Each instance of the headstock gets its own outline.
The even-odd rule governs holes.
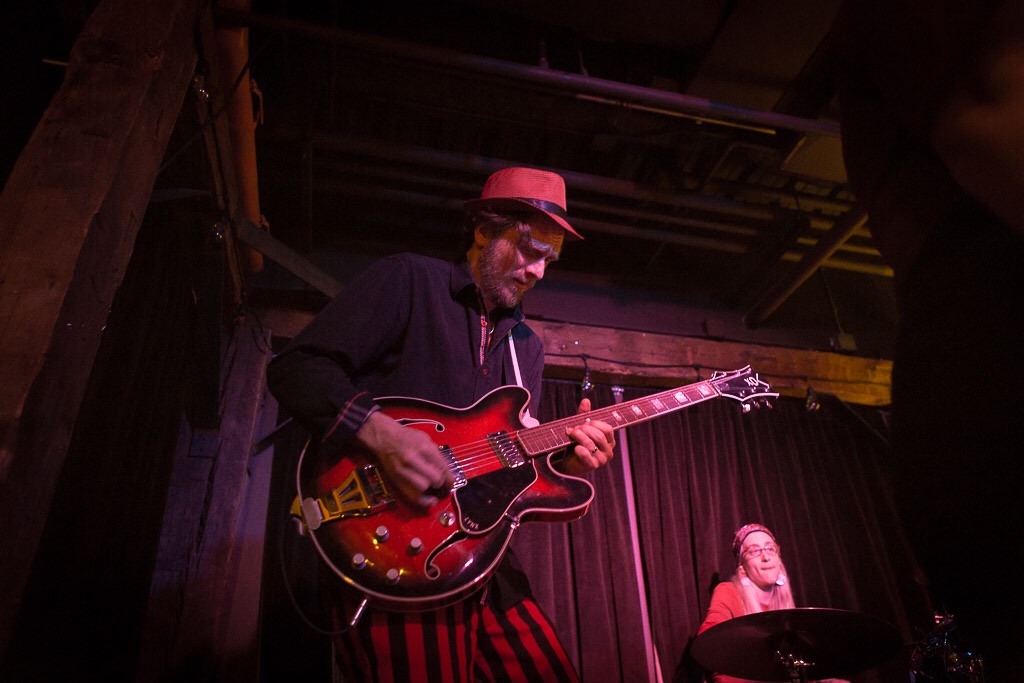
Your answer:
[[[778,397],[778,392],[773,392],[769,384],[759,378],[758,374],[749,366],[733,371],[716,371],[709,381],[714,386],[721,396],[731,398],[740,402],[744,412],[748,412],[752,407],[771,406],[769,399]]]

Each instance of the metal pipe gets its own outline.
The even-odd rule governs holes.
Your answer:
[[[691,192],[679,192],[649,189],[630,181],[612,179],[558,169],[550,169],[562,175],[568,188],[640,202],[657,203],[676,208],[683,208],[768,222],[788,221],[795,212],[791,210],[765,206],[755,206],[727,198],[705,196]],[[439,150],[369,141],[322,133],[312,133],[311,138],[315,144],[331,150],[407,165],[420,164],[430,169],[435,182],[438,168],[477,174],[484,177],[509,165],[507,161]],[[294,142],[310,137],[296,130],[291,135]],[[472,191],[477,193],[482,182],[474,182]]]
[[[618,435],[620,458],[623,475],[623,497],[626,507],[631,549],[636,580],[636,593],[640,615],[640,619],[644,645],[647,674],[647,680],[651,683],[658,683],[661,679],[660,668],[657,664],[657,656],[649,613],[648,596],[644,576],[643,558],[640,548],[640,535],[638,519],[636,511],[636,495],[631,466],[629,442],[627,430],[621,430]],[[615,404],[621,404],[623,400],[624,388],[617,385],[612,387]]]
[[[217,6],[213,9],[217,23],[245,25],[293,34],[366,52],[377,53],[391,61],[399,58],[428,63],[440,67],[459,69],[485,76],[498,76],[556,90],[570,96],[584,98],[607,98],[612,105],[635,106],[647,109],[653,108],[710,121],[720,119],[726,122],[739,122],[770,132],[780,129],[818,135],[839,136],[839,125],[833,122],[808,119],[770,112],[752,110],[672,92],[521,64],[434,48],[378,37],[363,35],[337,28],[326,27],[285,18],[242,12]]]

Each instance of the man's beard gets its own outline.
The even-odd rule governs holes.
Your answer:
[[[480,280],[479,286],[486,300],[498,308],[509,309],[515,308],[522,300],[522,292],[507,275],[503,256],[497,245],[498,240],[492,240],[483,248],[478,265]]]

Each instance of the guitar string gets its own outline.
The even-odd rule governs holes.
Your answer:
[[[682,387],[677,387],[626,403],[597,409],[586,414],[586,420],[614,418],[617,428],[651,416],[643,409],[635,419],[630,419],[630,413],[623,410],[625,408],[638,408],[642,406],[654,406],[654,416],[707,400],[723,393],[715,388],[725,380],[734,380],[734,376],[709,379]],[[457,453],[466,455],[462,457],[453,457],[455,466],[459,467],[464,471],[472,467],[475,461],[481,458],[489,459],[494,456],[495,450],[490,438],[451,449],[453,456]],[[580,422],[581,414],[567,418],[563,418],[544,425],[553,438],[553,444],[538,452],[544,452],[568,445],[569,441],[558,438],[553,429],[558,425],[569,425]],[[531,428],[504,433],[509,437],[509,441],[523,443],[520,433],[538,428]],[[664,403],[674,403],[666,410]],[[703,392],[701,388],[710,389],[710,393]],[[480,448],[473,453],[472,448]],[[678,397],[681,392],[683,400]]]
[[[463,445],[452,450],[453,455],[458,454],[455,458],[455,464],[461,467],[464,472],[471,468],[476,461],[482,459],[494,459],[500,461],[496,453],[495,442],[489,439]],[[553,442],[540,451],[545,452],[570,444],[569,440],[558,437],[556,430],[559,423],[563,423],[567,426],[580,422],[578,415],[571,418],[564,418],[544,425],[545,430]],[[586,415],[587,419],[603,419],[615,416],[618,412],[620,416],[614,420],[618,427],[631,423],[631,420],[621,417],[621,407],[617,406],[592,411]],[[537,428],[506,432],[504,441],[510,444],[523,443],[520,434]],[[675,401],[674,409],[694,402],[690,401],[685,402]],[[643,404],[655,405],[658,401],[648,398]],[[644,417],[650,417],[646,411],[641,411]],[[661,414],[664,410],[657,410],[655,414]]]
[[[678,387],[622,404],[604,407],[587,413],[585,421],[612,418],[615,423],[615,429],[707,400],[725,394],[717,388],[725,379],[732,380],[735,376],[714,378],[682,387]],[[454,473],[468,475],[486,469],[499,469],[506,466],[499,452],[499,445],[491,437],[450,449],[452,460],[448,468]],[[553,421],[544,425],[546,437],[552,441],[534,440],[534,444],[528,444],[521,435],[526,432],[534,432],[538,427],[502,432],[501,446],[527,451],[521,455],[531,457],[528,447],[534,447],[534,454],[546,453],[571,444],[571,440],[559,436],[555,430],[559,425],[566,426],[580,423],[581,414],[571,417]],[[702,392],[701,388],[712,389],[709,393]],[[744,397],[743,402],[755,396]],[[647,409],[654,407],[651,415]]]
[[[530,428],[503,433],[499,440],[485,439],[469,443],[450,450],[453,456],[454,466],[464,473],[479,471],[485,468],[494,461],[501,464],[502,460],[498,454],[498,448],[500,444],[507,444],[513,447],[517,444],[523,444],[521,433],[534,430],[538,428]],[[559,438],[556,430],[560,423],[567,426],[580,423],[579,416],[575,416],[571,418],[564,418],[544,425],[545,430],[552,442],[540,452],[546,452],[567,445],[572,442],[566,438]],[[610,416],[614,410],[603,409],[589,413],[588,419],[603,418],[606,411]],[[482,465],[478,463],[485,461]]]
[[[449,469],[466,474],[486,469],[495,463],[504,466],[494,441],[490,439],[483,439],[451,449],[454,461]],[[701,395],[698,400],[681,401],[675,398],[676,390],[671,390],[630,403],[634,407],[653,406],[655,416],[698,402],[708,397]],[[628,419],[629,413],[622,411],[623,406],[619,405],[597,409],[586,414],[586,420],[613,418],[617,428],[637,421]],[[571,440],[558,438],[555,429],[561,424],[567,426],[581,423],[580,414],[572,417],[554,421],[543,425],[555,444],[540,450],[544,453],[570,444]],[[524,443],[520,434],[538,428],[529,428],[504,433],[501,442],[512,445]],[[658,403],[665,403],[668,397],[673,397],[671,402],[675,404],[667,410],[657,407]],[[637,420],[652,416],[647,411],[641,409]]]
[[[631,414],[622,410],[628,406],[655,406],[654,417],[668,411],[658,405],[668,402],[675,405],[669,407],[668,412],[684,406],[700,402],[717,394],[704,394],[696,389],[700,386],[710,386],[711,381],[705,381],[655,394],[629,403],[606,407],[594,410],[586,414],[586,420],[613,418],[617,428],[637,421],[629,418]],[[493,457],[494,447],[490,438],[476,442],[472,442],[451,450],[454,456],[457,452],[461,457],[454,457],[454,464],[464,470],[472,465],[475,459]],[[581,414],[551,422],[544,425],[552,440],[541,452],[568,445],[569,441],[559,438],[554,430],[560,425],[567,426],[580,423]],[[523,443],[519,433],[536,429],[530,428],[504,433],[509,437],[509,441]],[[646,410],[641,410],[637,419],[651,417]],[[681,401],[677,397],[681,390],[686,400]],[[696,398],[690,398],[687,394],[694,394]],[[481,449],[473,452],[473,448]]]

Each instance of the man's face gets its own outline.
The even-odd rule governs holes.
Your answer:
[[[544,276],[547,265],[558,259],[564,238],[564,230],[533,225],[529,231],[522,233],[515,227],[511,227],[488,242],[482,249],[478,266],[480,289],[489,308],[511,309],[518,305],[527,291]]]

